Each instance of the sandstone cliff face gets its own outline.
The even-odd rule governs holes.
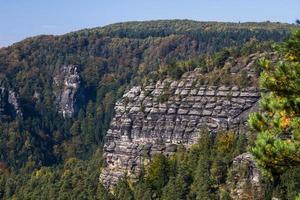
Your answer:
[[[248,114],[251,110],[257,108],[257,104],[260,94],[256,87],[243,88],[233,87],[202,86],[197,80],[201,73],[197,70],[184,74],[182,78],[178,81],[173,81],[169,79],[148,85],[144,88],[138,87],[134,87],[117,102],[115,107],[116,113],[106,137],[106,141],[104,149],[105,153],[106,166],[101,173],[100,179],[106,187],[116,184],[118,180],[126,174],[131,178],[135,178],[139,173],[141,165],[147,162],[151,155],[158,153],[162,153],[166,155],[172,154],[176,151],[177,145],[182,144],[187,148],[196,142],[201,129],[203,129],[214,132],[231,129],[237,131],[244,129]]]
[[[0,115],[9,115],[14,118],[15,117],[22,117],[23,114],[20,107],[19,100],[19,95],[15,92],[11,90],[7,89],[3,87],[0,87]]]
[[[80,87],[80,78],[78,70],[76,66],[74,65],[70,65],[66,66],[63,66],[59,71],[54,78],[55,85],[57,88],[54,93],[55,93],[56,98],[56,102],[58,109],[58,111],[62,114],[64,118],[68,118],[73,117],[73,116],[77,111],[77,101],[79,101],[77,97]]]

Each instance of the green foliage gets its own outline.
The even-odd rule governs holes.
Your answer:
[[[194,180],[192,185],[191,188],[191,196],[195,197],[196,200],[204,199],[206,200],[215,198],[214,197],[213,190],[213,181],[210,175],[210,168],[212,160],[208,158],[212,155],[211,148],[212,144],[210,136],[206,134],[204,135],[203,133],[202,137],[200,137],[198,146],[198,153],[197,166],[195,170]]]
[[[171,78],[176,80],[180,79],[182,75],[186,72],[192,71],[193,70],[197,67],[201,67],[204,63],[203,58],[202,57],[195,59],[191,59],[186,61],[172,62],[165,65],[160,66],[158,70],[157,71],[157,75],[160,79],[164,79],[166,77],[171,77]]]
[[[282,175],[281,179],[281,183],[279,187],[281,192],[283,193],[283,197],[287,196],[287,199],[295,199],[298,194],[300,194],[300,168],[299,166],[288,170]],[[285,193],[287,194],[284,194]]]
[[[280,175],[291,167],[300,165],[300,130],[299,124],[300,120],[299,116],[300,110],[299,98],[300,78],[300,30],[298,30],[285,42],[277,48],[281,57],[281,59],[274,63],[267,60],[262,60],[261,64],[264,68],[260,78],[260,82],[263,93],[261,104],[262,113],[256,113],[252,114],[249,120],[250,126],[255,130],[259,132],[254,146],[251,150],[262,169],[270,176],[275,178],[277,182]]]
[[[114,190],[114,195],[117,199],[128,200],[133,200],[134,198],[133,193],[130,188],[126,180],[121,180],[117,185]]]
[[[102,185],[98,182],[100,169],[102,165],[101,152],[97,150],[90,160],[86,161],[73,158],[67,159],[62,166],[52,167],[42,167],[38,170],[34,170],[31,174],[26,171],[20,171],[17,173],[7,171],[9,170],[0,171],[0,197],[4,199],[41,199],[39,198],[48,199],[109,199],[109,195]]]
[[[188,151],[182,146],[179,146],[176,153],[170,157],[166,157],[161,154],[155,155],[148,166],[146,166],[138,182],[128,185],[128,181],[122,180],[116,187],[114,196],[118,199],[124,199],[126,193],[126,198],[132,199],[132,193],[135,199],[160,199],[164,200],[183,199],[230,199],[228,192],[224,189],[224,185],[226,185],[227,177],[232,159],[236,156],[244,152],[248,142],[244,140],[244,137],[236,135],[232,132],[227,132],[219,133],[215,136],[203,132],[197,144],[193,145]],[[219,175],[220,169],[222,169],[222,171]],[[242,145],[244,149],[240,149]],[[241,145],[235,145],[239,143]]]
[[[156,192],[157,191],[159,191],[166,185],[168,181],[169,167],[166,157],[161,154],[156,154],[158,155],[155,155],[150,166],[147,168],[146,177],[146,181],[149,186],[150,184],[151,189]]]
[[[222,190],[220,193],[220,199],[223,200],[232,200],[232,198],[230,196],[229,192],[225,191],[227,190]]]

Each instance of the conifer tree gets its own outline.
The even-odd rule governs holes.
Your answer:
[[[298,165],[300,165],[300,30],[297,30],[284,43],[277,47],[277,52],[279,60],[275,61],[263,60],[260,62],[264,69],[260,78],[260,84],[262,91],[262,98],[260,103],[261,109],[261,113],[255,113],[250,116],[249,123],[253,130],[257,131],[258,135],[254,146],[251,151],[255,157],[259,165],[271,178],[275,178],[275,183],[282,173],[291,167]]]
[[[190,197],[192,200],[195,196],[195,199],[200,200],[206,200],[213,199],[212,190],[212,181],[210,175],[210,168],[211,142],[211,137],[207,134],[203,134],[199,141],[198,146],[199,144],[199,156],[197,162],[198,163],[196,168],[195,171],[194,181],[192,185]]]
[[[114,193],[115,197],[120,200],[133,200],[134,198],[132,190],[130,188],[128,183],[126,179],[120,181],[119,182],[116,187]]]

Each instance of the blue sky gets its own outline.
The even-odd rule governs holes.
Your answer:
[[[140,20],[163,19],[192,19],[202,21],[229,21],[233,22],[258,21],[275,21],[292,23],[298,18],[300,18],[300,0],[44,0],[0,0],[0,47],[8,45],[30,36],[42,34],[61,34],[80,29],[101,26],[117,22]]]

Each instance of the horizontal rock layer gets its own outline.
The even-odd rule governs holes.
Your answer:
[[[167,155],[173,154],[176,150],[179,144],[188,147],[196,142],[201,130],[205,130],[211,132],[216,132],[222,130],[239,130],[244,128],[249,112],[257,108],[257,104],[260,94],[256,87],[243,88],[233,87],[202,86],[197,81],[197,71],[188,73],[184,74],[180,81],[173,81],[170,79],[166,79],[155,84],[149,85],[144,88],[138,87],[134,87],[117,102],[115,108],[116,114],[112,121],[106,136],[106,142],[104,147],[106,166],[102,171],[100,179],[107,188],[114,185],[126,174],[133,179],[139,174],[140,166],[148,162],[152,155],[158,153],[163,153]]]

